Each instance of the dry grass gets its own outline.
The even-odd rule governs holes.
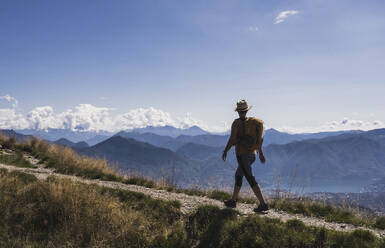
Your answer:
[[[77,154],[71,148],[48,143],[41,140],[33,139],[21,146],[25,150],[29,151],[35,156],[45,162],[48,166],[56,169],[60,173],[82,176],[93,179],[112,180],[121,177],[116,171],[116,170],[109,166],[106,159],[102,159],[90,158],[86,156]]]
[[[6,148],[18,151],[28,152],[39,158],[48,166],[55,169],[59,173],[69,174],[91,179],[96,179],[121,182],[122,183],[139,185],[151,188],[167,190],[171,192],[184,193],[190,195],[204,196],[222,201],[231,197],[230,193],[223,190],[204,190],[197,187],[188,189],[178,188],[173,185],[168,184],[166,179],[160,178],[157,180],[153,180],[140,175],[122,175],[115,169],[104,159],[90,158],[86,156],[79,155],[70,148],[48,143],[48,142],[37,139],[32,139],[25,143],[17,143],[15,139],[0,136],[0,144]],[[267,199],[270,203],[271,207],[289,212],[324,218],[329,221],[343,222],[358,225],[363,225],[385,229],[384,218],[374,218],[354,209],[328,205],[324,202],[311,200],[293,198],[293,194],[289,192],[285,194],[277,193],[278,197],[274,199]],[[249,203],[256,203],[256,199],[248,197],[241,197],[238,202]],[[280,179],[277,184],[280,185]],[[276,190],[279,191],[279,185]]]
[[[296,247],[384,247],[384,240],[378,239],[368,231],[356,231],[352,233],[346,233],[331,231],[325,229],[305,226],[301,221],[293,220],[283,223],[278,220],[252,216],[241,218],[237,217],[237,212],[231,209],[220,209],[214,206],[202,206],[190,215],[184,216],[180,214],[178,202],[154,200],[140,193],[104,188],[51,177],[44,181],[38,181],[34,176],[18,172],[8,173],[5,169],[0,170],[0,247],[185,247],[259,247],[263,248]]]
[[[30,246],[45,247],[149,247],[159,244],[164,245],[174,240],[168,240],[171,233],[177,233],[181,226],[179,209],[175,203],[155,200],[140,194],[100,188],[95,186],[81,184],[66,180],[58,180],[52,177],[45,181],[39,181],[31,175],[20,173],[8,173],[1,170],[0,177],[0,216],[1,220],[0,227],[0,247]]]

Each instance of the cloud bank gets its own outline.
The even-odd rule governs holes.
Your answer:
[[[223,127],[214,127],[206,125],[203,121],[195,118],[189,113],[182,117],[173,117],[170,113],[152,107],[148,108],[140,108],[131,110],[123,114],[113,115],[114,108],[98,107],[88,104],[80,104],[73,108],[57,114],[51,106],[42,106],[36,107],[25,115],[21,114],[17,107],[18,103],[16,99],[8,95],[0,96],[0,100],[4,100],[11,105],[7,108],[0,108],[0,129],[31,129],[46,130],[50,128],[59,129],[69,129],[75,131],[105,131],[114,132],[122,130],[127,130],[137,128],[142,128],[148,126],[161,126],[170,125],[179,128],[187,128],[196,125],[208,131],[216,132],[225,131]]]
[[[328,122],[323,125],[316,127],[305,127],[297,128],[285,126],[281,128],[278,128],[278,130],[291,133],[304,133],[325,132],[331,131],[352,130],[366,130],[364,131],[381,128],[385,128],[385,122],[378,120],[370,121],[354,120],[346,117],[339,121],[332,121]]]
[[[190,112],[181,117],[173,117],[170,113],[152,107],[148,108],[140,108],[134,109],[122,114],[114,115],[115,108],[97,107],[90,104],[79,104],[73,108],[57,114],[51,106],[40,106],[33,109],[24,116],[18,109],[18,100],[8,95],[0,96],[0,100],[10,105],[5,108],[0,108],[0,129],[29,129],[46,130],[50,128],[59,129],[69,129],[73,131],[105,131],[114,132],[150,126],[163,126],[168,125],[180,128],[188,128],[195,125],[207,131],[214,132],[223,132],[228,130],[231,123],[222,122],[222,126],[208,126],[201,120],[194,118]],[[385,128],[385,123],[379,120],[369,121],[356,120],[348,118],[344,118],[339,121],[330,121],[320,126],[304,127],[293,127],[285,126],[277,129],[281,131],[292,133],[309,133],[329,131],[350,130],[368,130],[380,128]]]
[[[299,11],[295,10],[285,10],[287,11],[283,11],[279,13],[275,20],[275,24],[278,24],[283,22],[290,16],[295,15],[299,13]]]

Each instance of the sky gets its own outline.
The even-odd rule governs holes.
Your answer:
[[[176,0],[153,1],[145,0],[114,1],[88,0],[77,1],[37,0],[0,0],[0,128],[67,128],[79,130],[107,130],[114,131],[150,125],[171,125],[184,128],[195,124],[209,131],[223,131],[228,129],[237,115],[233,110],[238,100],[245,98],[252,107],[248,114],[262,119],[267,127],[290,132],[309,132],[356,129],[366,130],[385,127],[385,70],[385,1],[311,0],[262,1],[252,0],[196,0],[192,1]]]

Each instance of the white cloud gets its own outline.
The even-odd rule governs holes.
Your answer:
[[[146,109],[144,108],[140,108],[132,110],[122,115],[118,115],[115,119],[115,129],[123,129],[123,130],[136,128],[140,128],[148,126],[160,126],[171,125],[175,127],[176,123],[169,113],[165,112],[161,110],[151,107]]]
[[[15,108],[17,108],[18,104],[18,101],[13,97],[7,94],[3,96],[0,96],[0,99],[3,99],[11,103],[12,103],[12,107]]]
[[[14,109],[10,108],[6,108],[4,109],[0,109],[0,129],[23,129],[28,128],[29,125],[27,120],[19,113]]]
[[[28,113],[27,118],[29,124],[29,128],[36,129],[41,129],[45,130],[49,128],[68,129],[76,131],[92,131],[109,130],[113,130],[113,121],[111,120],[110,113],[113,109],[107,108],[102,108],[96,107],[90,104],[81,104],[72,109],[70,109],[62,113],[56,114],[51,106],[47,106],[37,107]]]
[[[28,113],[27,118],[29,124],[29,128],[36,129],[60,128],[62,128],[62,124],[61,122],[54,113],[53,108],[49,106],[44,106],[40,107],[37,107]]]
[[[192,117],[192,114],[189,112],[187,112],[184,117],[180,118],[177,118],[177,124],[179,128],[187,128],[195,125],[198,126],[202,127],[206,125],[200,120]]]
[[[283,22],[290,16],[295,15],[299,13],[299,11],[295,10],[285,10],[287,11],[283,11],[279,13],[275,20],[275,24],[278,24]]]
[[[369,130],[381,128],[385,128],[385,123],[379,120],[367,121],[357,120],[346,118],[341,119],[343,120],[337,121],[332,121],[328,122],[323,125],[315,127],[307,127],[297,128],[285,126],[281,128],[278,128],[278,130],[287,132],[292,133],[305,133],[324,132],[329,131],[352,130]]]
[[[172,117],[170,113],[152,107],[148,108],[139,108],[131,110],[123,114],[112,115],[113,108],[97,107],[90,104],[79,104],[73,108],[57,114],[51,106],[40,106],[33,109],[25,116],[18,111],[17,106],[18,103],[16,99],[8,95],[0,96],[0,98],[12,103],[12,108],[8,108],[0,109],[0,129],[24,129],[29,128],[33,129],[46,130],[50,128],[61,129],[69,129],[75,131],[108,131],[113,132],[136,128],[142,128],[148,126],[163,126],[168,125],[180,128],[187,128],[196,125],[208,131],[224,131],[222,127],[212,127],[205,125],[203,121],[192,117],[191,113],[186,113],[185,117]]]
[[[110,112],[115,109],[110,108],[100,107],[96,107],[90,104],[81,104],[76,106],[74,110],[70,109],[65,112],[58,114],[59,119],[62,121],[63,128],[68,129],[79,131],[94,131],[109,130],[113,130],[114,124],[111,118]]]
[[[7,94],[3,96],[0,96],[0,100],[4,100],[8,102],[12,105],[10,108],[1,108],[0,111],[0,129],[13,129],[11,128],[20,129],[27,128],[28,124],[27,120],[23,117],[24,116],[17,111],[18,101],[14,98]]]

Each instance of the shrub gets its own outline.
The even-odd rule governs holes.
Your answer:
[[[30,150],[33,155],[45,162],[47,166],[53,168],[59,173],[70,174],[92,179],[110,180],[119,181],[122,177],[113,169],[109,166],[106,159],[97,159],[78,154],[68,147],[60,146],[48,143],[42,140],[32,139],[26,144],[20,146],[21,149]]]
[[[25,180],[26,176],[21,173],[3,173],[0,179],[0,228],[0,246],[5,247],[23,246],[40,247],[97,247],[149,247],[159,245],[163,247],[173,244],[179,244],[182,248],[185,243],[184,235],[178,229],[183,229],[180,222],[180,213],[175,202],[168,202],[152,199],[139,193],[123,192],[116,190],[106,190],[97,186],[80,184],[67,180],[58,179],[51,177],[47,181]]]
[[[385,218],[383,215],[382,217],[378,217],[375,221],[374,225],[372,225],[376,228],[381,229],[385,229]]]
[[[227,221],[236,219],[237,212],[231,209],[222,209],[222,210],[215,206],[206,205],[198,208],[193,214],[189,216],[186,224],[186,228],[190,245],[192,245],[195,243],[199,243],[199,247],[216,247],[220,241],[220,236],[218,235],[224,226]]]
[[[354,214],[352,210],[326,204],[312,200],[302,199],[288,199],[284,198],[270,201],[271,206],[277,209],[296,214],[302,214],[306,216],[313,216],[319,218],[323,218],[327,221],[332,221],[336,222],[347,223],[355,225],[365,225],[369,226],[372,224],[370,218],[371,217],[363,218],[358,214]]]
[[[15,153],[13,154],[4,154],[0,155],[0,163],[3,163],[9,165],[13,165],[19,167],[32,168],[36,168],[36,166],[32,165],[30,162],[25,159],[20,151],[15,151]]]

